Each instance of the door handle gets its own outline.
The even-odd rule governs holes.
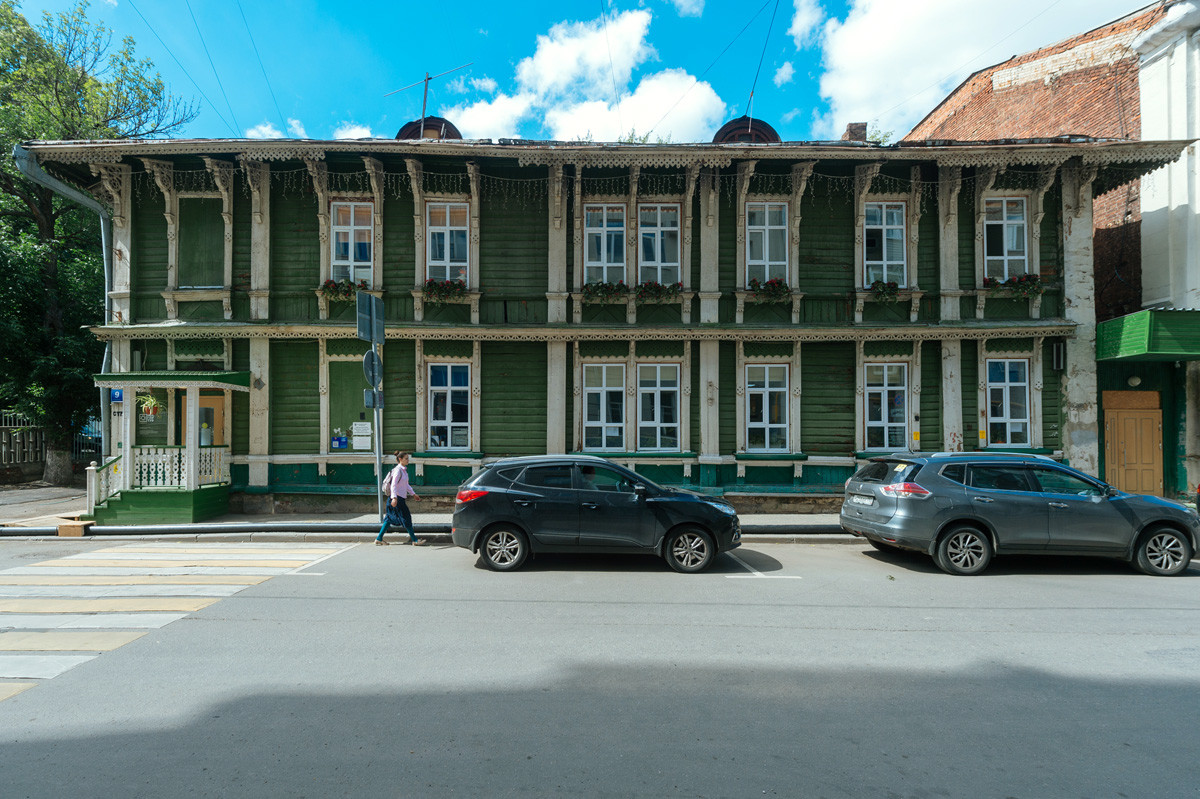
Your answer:
[[[581,504],[582,507],[587,509],[594,510],[598,508],[598,503],[585,503],[587,502]]]
[[[980,496],[975,496],[977,497],[973,497],[973,500],[978,502],[985,503],[991,503],[995,501],[994,499]]]
[[[1049,507],[1064,509],[1069,507],[1069,505],[1065,503],[1055,502],[1049,502]]]
[[[534,504],[530,501],[524,500],[517,500],[514,504],[520,507],[530,507]]]

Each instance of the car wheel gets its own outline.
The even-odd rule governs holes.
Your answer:
[[[495,571],[511,571],[520,568],[527,558],[529,550],[527,542],[523,534],[517,530],[510,527],[497,527],[486,532],[480,542],[479,551],[486,568]]]
[[[1184,535],[1170,528],[1160,527],[1150,530],[1142,536],[1136,551],[1136,566],[1145,573],[1156,576],[1170,576],[1178,574],[1185,570],[1190,563],[1193,554],[1191,544]]]
[[[716,548],[712,538],[708,533],[698,528],[690,527],[674,531],[669,535],[664,548],[664,555],[671,568],[680,573],[692,573],[702,571],[710,565],[716,554]]]
[[[971,575],[980,573],[987,567],[992,557],[992,546],[986,535],[975,528],[967,527],[960,527],[952,530],[943,537],[938,546],[936,556],[937,565],[947,573],[959,575]]]

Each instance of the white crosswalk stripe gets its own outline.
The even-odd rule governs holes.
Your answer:
[[[144,544],[117,545],[0,572],[0,702],[18,695],[39,680],[50,679],[140,637],[276,575],[294,572],[350,548],[345,545],[238,544],[234,543]]]

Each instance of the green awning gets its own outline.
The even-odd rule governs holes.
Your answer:
[[[1160,309],[1156,310],[1144,310],[1098,324],[1096,349],[1098,361],[1169,361],[1200,360],[1200,310],[1183,309],[1175,310]]]
[[[96,386],[102,388],[205,388],[226,390],[249,391],[251,376],[249,371],[142,371],[140,372],[119,372],[94,375]]]

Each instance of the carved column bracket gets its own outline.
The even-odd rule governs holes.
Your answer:
[[[985,216],[984,194],[991,190],[1004,168],[999,166],[977,167],[976,176],[975,196],[976,222],[976,240],[982,242]]]
[[[1044,203],[1045,194],[1053,184],[1057,176],[1059,164],[1043,165],[1039,170],[1037,183],[1032,194],[1031,223],[1031,234],[1034,239],[1040,239],[1041,233],[1041,224],[1045,214]]]
[[[558,164],[550,168],[550,185],[553,226],[555,230],[561,229],[563,218],[563,164]]]

